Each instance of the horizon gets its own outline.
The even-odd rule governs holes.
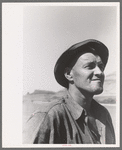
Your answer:
[[[28,93],[30,94],[34,93],[36,90],[42,91],[53,92],[57,92],[61,91],[65,89],[65,87],[61,86],[62,87],[58,90],[57,91],[45,89],[35,89],[31,92],[28,91],[24,94],[22,95],[24,96],[28,94]],[[113,72],[106,75],[105,74],[105,79],[104,83],[108,80],[109,80],[108,76],[112,76],[113,78],[111,78],[111,80],[115,80],[116,83],[116,77],[115,79],[116,75],[116,71],[113,71]],[[115,76],[113,76],[113,75],[114,75]]]

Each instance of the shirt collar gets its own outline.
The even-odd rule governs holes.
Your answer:
[[[69,93],[68,91],[67,91],[65,96],[63,96],[65,100],[65,102],[72,115],[75,120],[76,120],[80,117],[83,112],[84,111],[86,111],[82,108],[84,107],[82,107],[74,100],[73,99]]]

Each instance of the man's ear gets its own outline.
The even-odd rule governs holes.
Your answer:
[[[67,67],[68,68],[65,68],[64,72],[64,76],[65,76],[67,80],[72,81],[73,81],[72,72],[71,68]]]

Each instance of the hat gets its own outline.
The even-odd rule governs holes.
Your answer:
[[[67,79],[65,78],[64,73],[65,68],[69,66],[74,59],[79,55],[80,56],[82,52],[87,52],[87,50],[92,52],[92,50],[94,50],[96,54],[100,56],[102,60],[102,61],[106,67],[106,64],[108,60],[108,49],[102,42],[92,39],[88,39],[90,40],[86,40],[73,45],[74,46],[72,46],[61,55],[57,61],[55,66],[54,68],[54,72],[55,78],[59,84],[63,86],[64,87],[68,88],[68,84],[69,84]]]

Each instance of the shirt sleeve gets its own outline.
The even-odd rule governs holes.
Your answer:
[[[54,107],[56,108],[51,109],[46,115],[41,125],[40,126],[34,142],[36,144],[59,144],[63,141],[61,141],[62,137],[61,136],[61,128],[62,130],[60,119],[60,115],[58,110],[57,112],[57,108],[59,107]]]
[[[51,130],[50,118],[48,114],[47,113],[43,121],[40,126],[37,134],[34,141],[34,144],[49,144],[50,140]]]

